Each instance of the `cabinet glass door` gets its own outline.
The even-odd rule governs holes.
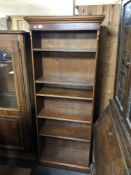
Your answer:
[[[129,71],[128,76],[129,77],[128,82],[128,88],[127,92],[128,90],[127,99],[128,99],[127,106],[126,114],[127,116],[127,120],[131,128],[131,76],[130,78],[131,74],[131,2],[130,2],[126,4],[124,8],[124,22],[125,26],[124,24],[125,28],[124,27],[125,31],[124,29],[125,37],[125,42],[126,48],[129,54],[129,59],[127,60],[127,64],[126,64],[128,68]]]
[[[14,74],[13,63],[12,54],[7,50],[3,48],[0,48],[0,108],[18,108],[17,101],[16,91],[15,84]]]
[[[118,60],[117,74],[116,91],[115,95],[122,113],[123,113],[124,118],[126,118],[130,126],[131,126],[131,1],[127,2],[123,5],[122,14],[121,24],[120,33],[119,45]]]

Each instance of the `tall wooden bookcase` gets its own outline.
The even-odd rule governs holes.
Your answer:
[[[61,167],[81,171],[85,171],[89,170],[89,163],[92,129],[93,113],[95,93],[95,83],[98,48],[98,41],[100,24],[104,17],[102,16],[93,16],[79,17],[26,17],[25,19],[29,22],[31,31],[32,41],[32,51],[33,55],[32,57],[34,81],[35,100],[36,108],[36,115],[37,135],[38,145],[39,161],[44,165],[49,165],[57,167]]]

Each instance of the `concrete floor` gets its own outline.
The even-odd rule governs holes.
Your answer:
[[[0,158],[0,164],[3,165],[17,166],[19,167],[30,168],[32,169],[31,174],[32,175],[90,175],[86,173],[82,173],[71,171],[61,169],[46,167],[38,165],[35,161],[28,161],[22,160],[12,159]]]

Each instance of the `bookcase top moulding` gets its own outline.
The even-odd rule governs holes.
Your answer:
[[[100,26],[100,24],[103,20],[105,16],[103,15],[93,15],[91,16],[57,16],[52,16],[48,17],[44,16],[27,16],[23,18],[30,24],[30,29],[33,30],[98,30]],[[78,24],[82,23],[81,24],[81,25]],[[44,26],[42,25],[43,23],[44,25]],[[57,23],[57,27],[56,25]]]
[[[104,15],[93,15],[89,16],[27,16],[23,18],[28,21],[30,24],[33,23],[50,23],[50,22],[52,23],[53,21],[58,22],[62,22],[62,23],[67,21],[67,22],[71,21],[71,22],[75,21],[73,22],[99,22],[101,23],[105,17]]]

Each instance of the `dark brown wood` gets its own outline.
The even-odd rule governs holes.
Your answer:
[[[60,139],[46,139],[45,142],[45,146],[43,150],[42,151],[41,156],[39,160],[40,163],[49,166],[65,168],[71,170],[87,172],[89,172],[89,167],[88,169],[89,161],[89,149],[90,145],[89,143],[85,143],[68,141],[64,141]],[[53,150],[52,148],[53,145]]]
[[[31,104],[33,104],[30,95],[30,84],[28,80],[28,74],[27,70],[28,64],[27,60],[30,60],[30,56],[26,53],[31,52],[30,47],[29,37],[30,37],[28,32],[20,31],[0,31],[0,49],[6,50],[10,55],[9,61],[3,62],[1,56],[0,65],[0,82],[2,82],[0,85],[0,155],[7,157],[11,157],[13,158],[17,157],[31,159],[31,156],[34,160],[34,152],[33,143],[32,121],[32,117],[31,110],[32,112]],[[26,42],[28,42],[28,52],[26,48]]]
[[[65,121],[69,121],[81,123],[91,123],[92,120],[91,111],[85,110],[74,109],[68,108],[68,110],[65,108],[45,108],[45,107],[38,113],[37,117],[39,118],[43,118],[55,120]]]
[[[36,95],[39,96],[43,96],[50,97],[59,98],[57,97],[61,98],[64,98],[84,100],[91,100],[93,99],[92,95],[92,91],[80,90],[65,89],[59,88],[50,88],[44,87],[46,88],[39,89],[41,90],[37,92]]]
[[[34,82],[39,83],[47,84],[60,85],[69,86],[73,86],[89,89],[93,89],[93,82],[90,82],[92,81],[85,79],[87,78],[75,77],[71,77],[61,76],[63,77],[57,76],[44,76],[43,78],[43,76],[39,78]]]
[[[35,76],[36,80],[42,77],[51,77],[55,80],[58,81],[56,80],[65,78],[64,79],[65,83],[68,80],[73,82],[75,78],[76,81],[83,80],[85,79],[87,84],[91,82],[94,83],[95,73],[95,61],[96,63],[95,54],[93,53],[83,53],[59,52],[44,52],[46,53],[35,52],[34,55],[33,62],[34,60]],[[71,83],[70,86],[68,83],[68,87],[72,87]],[[78,63],[81,61],[81,64]],[[51,42],[53,40],[52,38]],[[64,67],[64,69],[61,68]],[[81,68],[82,66],[82,70]]]
[[[130,174],[131,161],[130,157],[131,151],[131,143],[130,145],[131,137],[131,130],[128,129],[130,128],[128,128],[126,123],[124,121],[123,123],[122,117],[123,117],[120,112],[119,109],[118,105],[117,105],[116,101],[113,101],[113,99],[110,103],[111,109],[111,113],[114,114],[110,116],[114,117],[113,123],[116,130],[117,135],[118,137],[118,141],[120,146],[123,159],[124,159],[125,165],[127,168]]]
[[[90,162],[89,161],[91,152],[90,147],[92,131],[92,127],[95,89],[95,80],[98,49],[98,39],[100,24],[104,16],[86,16],[80,17],[74,16],[76,17],[24,17],[29,22],[31,31],[32,43],[32,60],[33,66],[34,88],[35,96],[37,133],[39,160],[42,165],[47,165],[81,171],[88,171]]]
[[[33,17],[25,17],[25,21],[26,19],[29,23],[32,30],[41,30],[56,31],[54,30],[60,31],[58,30],[62,31],[63,29],[63,31],[82,30],[98,30],[99,28],[99,24],[104,18],[104,16],[77,16],[71,17],[73,16],[61,17],[39,17],[35,16]],[[78,24],[81,23],[81,25]],[[55,24],[56,23],[57,23],[57,25]],[[42,25],[43,24],[45,25]],[[55,23],[54,22],[55,21]]]
[[[101,23],[103,21],[104,17],[103,15],[92,15],[90,16],[62,16],[64,17],[60,16],[59,17],[55,16],[57,17],[52,16],[54,17],[49,16],[51,17],[47,16],[49,17],[43,16],[35,16],[25,17],[25,21],[26,20],[30,23],[28,24],[34,23],[32,24],[37,23],[37,24],[44,23],[55,23],[60,22],[62,23],[66,21],[67,23],[71,23],[75,21],[88,23],[91,22],[96,22]]]
[[[13,35],[20,34],[25,34],[29,33],[22,30],[0,30],[0,34],[15,34]]]
[[[8,145],[12,146],[12,145],[20,147],[22,147],[22,146],[21,140],[22,142],[21,134],[20,121],[21,120],[17,118],[15,119],[14,117],[14,119],[10,117],[11,118],[3,117],[4,118],[0,117],[0,146],[4,146],[6,147]]]
[[[131,42],[130,38],[131,32],[130,21],[131,17],[130,10],[131,6],[131,1],[127,0],[123,0],[122,3],[121,20],[120,25],[119,40],[117,60],[117,70],[115,88],[114,98],[110,102],[108,106],[96,123],[94,130],[94,145],[95,175],[127,175],[131,174],[131,118],[130,120],[131,112],[130,104],[131,100],[131,86],[130,82],[131,78],[131,63],[130,65],[131,57],[129,56],[131,53]]]
[[[126,141],[126,137],[130,137],[127,135],[129,134],[122,131],[122,121],[120,121],[120,113],[119,113],[115,103],[111,102],[110,104],[96,123],[94,131],[94,152],[96,168],[96,175],[102,175],[100,174],[107,175],[126,175],[130,174],[130,169],[131,162],[129,156],[130,149],[126,149],[130,147],[129,141],[130,140]],[[128,163],[127,162],[128,159]],[[128,164],[128,168],[127,167]]]
[[[70,48],[64,49],[66,48],[36,48],[32,50],[35,51],[42,51],[55,52],[96,52],[96,49],[95,48],[85,49],[79,49],[75,48],[75,49]]]
[[[40,97],[39,96],[37,100],[38,102],[41,98],[41,103],[43,99],[45,109],[50,109],[54,108],[52,109],[56,108],[54,109],[60,108],[64,108],[70,110],[72,110],[72,112],[74,108],[74,111],[77,110],[81,110],[81,113],[83,109],[84,111],[86,110],[90,112],[91,114],[92,112],[92,106],[93,108],[92,102],[84,100],[76,100],[70,99],[56,98],[52,98],[44,97],[44,99]],[[41,111],[43,109],[42,107]]]
[[[14,175],[30,175],[31,171],[32,170],[27,168],[23,168],[12,166],[8,166],[0,165],[0,174],[3,175],[9,175],[7,174]]]
[[[120,23],[119,38],[119,43],[117,51],[117,65],[115,81],[115,90],[114,95],[117,103],[119,107],[119,109],[122,114],[121,114],[127,129],[131,136],[131,106],[130,108],[131,100],[131,55],[131,39],[130,41],[131,35],[130,18],[131,18],[130,13],[130,6],[131,2],[127,0],[123,0],[122,2],[121,15]],[[124,44],[123,42],[124,39]]]
[[[55,31],[33,31],[32,34],[33,39],[34,37],[33,44],[33,50],[36,51],[48,51],[71,52],[96,52],[97,40],[96,41],[97,36],[97,32],[95,31],[87,31],[89,32],[81,31],[60,31],[61,32]],[[75,41],[74,39],[75,37]]]
[[[81,141],[86,142],[90,142],[91,130],[91,125],[83,124],[75,124],[71,122],[66,122],[54,121],[46,120],[43,126],[42,127],[41,129],[40,127],[39,134],[40,136],[44,136],[57,138],[61,138],[71,140]]]

